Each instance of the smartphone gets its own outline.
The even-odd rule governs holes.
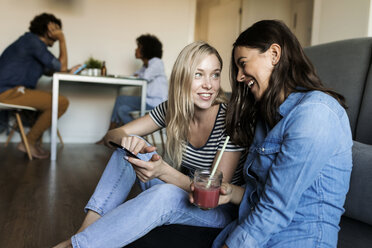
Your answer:
[[[86,68],[86,64],[81,65],[75,72],[74,70],[74,74],[78,74],[80,72],[85,68]]]
[[[108,142],[113,146],[124,150],[127,156],[132,157],[137,159],[141,159],[139,158],[134,154],[124,147],[118,144],[111,141]]]

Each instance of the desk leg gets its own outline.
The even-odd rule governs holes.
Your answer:
[[[146,94],[147,86],[147,82],[145,82],[142,84],[141,99],[141,116],[144,116],[145,115],[146,105]]]
[[[52,117],[51,136],[51,160],[55,162],[57,155],[57,143],[56,145],[57,137],[57,130],[58,110],[58,105],[59,85],[59,79],[57,75],[53,75],[53,83],[52,102]]]

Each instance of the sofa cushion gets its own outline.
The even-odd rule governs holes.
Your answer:
[[[346,98],[346,102],[349,108],[347,110],[350,121],[354,139],[355,139],[356,127],[366,80],[371,80],[367,77],[371,62],[372,38],[359,38],[328,43],[305,48],[305,52],[313,64],[320,78],[325,85],[330,88],[341,94]]]
[[[368,224],[372,225],[372,145],[369,145],[354,141],[352,152],[353,160],[353,167],[351,175],[350,186],[349,191],[346,197],[345,208],[345,216],[355,219]]]
[[[360,112],[358,117],[356,131],[354,139],[358,141],[363,143],[372,145],[372,132],[371,128],[372,118],[372,66],[371,64],[370,68],[364,91],[363,97],[360,108]]]
[[[340,223],[340,229],[338,237],[338,243],[337,248],[356,248],[371,247],[372,241],[372,226],[356,220],[343,216]]]

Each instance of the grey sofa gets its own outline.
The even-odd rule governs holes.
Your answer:
[[[372,38],[360,38],[340,41],[305,48],[305,52],[312,62],[315,67],[318,74],[325,85],[335,90],[345,96],[348,107],[347,112],[349,117],[354,140],[353,153],[353,166],[350,184],[350,188],[346,198],[345,208],[345,212],[341,219],[338,246],[340,248],[349,248],[372,247],[372,63]]]

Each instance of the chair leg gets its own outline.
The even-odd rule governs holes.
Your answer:
[[[155,146],[156,146],[155,138],[153,133],[151,133],[152,145]]]
[[[159,131],[159,132],[161,140],[162,150],[163,148],[162,152],[162,156],[164,156],[165,152],[165,145],[163,136],[163,132],[161,128]]]
[[[57,134],[59,138],[61,145],[64,146],[64,141],[63,143],[62,137],[58,129],[57,130]]]
[[[5,144],[4,147],[7,147],[17,127],[17,120],[13,125],[13,126],[9,134]]]
[[[19,129],[20,129],[21,136],[24,144],[26,148],[27,153],[29,160],[32,160],[32,157],[29,146],[26,135],[25,136],[24,130],[19,113],[15,113],[16,115],[16,117]]]

